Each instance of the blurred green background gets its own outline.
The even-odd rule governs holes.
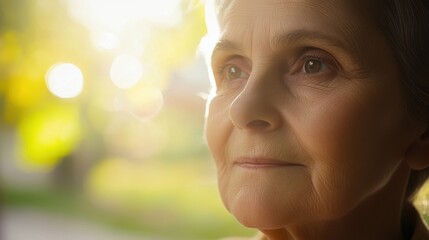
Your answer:
[[[215,239],[231,235],[251,236],[256,232],[239,226],[223,207],[217,193],[215,170],[204,142],[203,131],[205,96],[210,88],[203,57],[197,51],[201,38],[206,34],[203,3],[194,0],[0,0],[0,172],[2,232],[0,238],[7,240],[36,239],[113,239]],[[427,219],[429,189],[426,185],[416,200],[417,206]]]
[[[197,50],[201,39],[206,33],[203,4],[199,1],[177,0],[0,0],[0,169],[2,205],[3,240],[36,239],[40,232],[46,234],[39,239],[96,239],[104,230],[149,239],[215,239],[230,235],[251,235],[255,233],[239,226],[223,207],[217,193],[215,171],[203,139],[203,131],[205,96],[210,87],[203,59]],[[90,228],[96,228],[98,235],[90,236],[94,231]]]

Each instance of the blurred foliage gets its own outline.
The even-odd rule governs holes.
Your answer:
[[[44,106],[43,108],[35,109],[31,112],[27,112],[22,118],[17,127],[21,142],[19,145],[22,158],[25,162],[20,165],[24,167],[38,168],[44,170],[50,170],[63,158],[75,149],[81,137],[81,128],[80,124],[79,113],[76,106],[63,104],[59,105]]]
[[[205,34],[203,5],[197,0],[161,0],[157,1],[135,0],[0,0],[0,179],[6,206],[34,207],[70,216],[87,218],[113,226],[145,234],[164,236],[170,239],[213,239],[230,235],[251,235],[255,232],[240,227],[224,210],[217,193],[214,169],[203,140],[204,100],[198,94],[208,91],[208,82],[201,56],[196,54],[201,37]],[[78,72],[59,70],[65,63],[76,68]],[[80,90],[76,77],[81,73],[84,87]],[[70,95],[71,88],[76,94],[67,98],[57,97]],[[125,64],[117,59],[125,55]],[[54,76],[52,68],[61,74]]]
[[[426,182],[417,194],[414,201],[414,204],[422,216],[422,217],[426,222],[428,226],[429,224],[429,181],[426,181]]]

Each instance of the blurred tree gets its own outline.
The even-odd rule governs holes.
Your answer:
[[[115,52],[100,52],[92,45],[90,29],[79,23],[69,15],[67,1],[32,1],[28,0],[12,1],[2,0],[0,4],[1,20],[0,30],[1,42],[0,48],[1,106],[1,118],[3,122],[18,129],[20,155],[26,168],[37,170],[49,171],[56,168],[63,158],[72,160],[77,148],[82,149],[81,143],[90,138],[99,144],[103,144],[104,130],[98,126],[102,122],[109,125],[109,119],[115,118],[116,111],[97,110],[101,105],[116,108],[112,100],[122,91],[112,86],[108,75],[110,62],[116,56]],[[145,49],[144,54],[139,58],[151,68],[152,75],[143,76],[145,82],[142,86],[160,86],[165,90],[174,71],[191,63],[200,38],[205,32],[202,7],[194,8],[195,1],[182,1],[183,20],[176,26],[162,26],[138,23],[141,29],[150,34],[147,40],[136,47]],[[48,70],[56,62],[71,62],[80,67],[84,74],[85,86],[83,93],[78,98],[61,100],[49,92],[44,81]],[[85,148],[86,155],[98,159],[107,154],[99,151],[96,157],[91,149]],[[74,109],[74,115],[66,114],[62,109]],[[74,135],[67,135],[64,131],[67,127]],[[76,164],[88,168],[91,164]],[[101,151],[101,146],[93,146]],[[129,52],[129,45],[124,48]],[[85,158],[85,153],[78,156]],[[76,169],[81,172],[86,169]],[[86,159],[93,162],[98,160]],[[172,106],[163,106],[167,109]]]
[[[28,183],[32,187],[35,174],[46,176],[50,185],[66,191],[81,190],[75,193],[88,196],[99,208],[116,214],[131,213],[147,228],[156,229],[164,234],[167,227],[171,235],[184,234],[223,236],[233,220],[225,216],[217,195],[212,165],[208,164],[209,155],[203,141],[204,101],[197,93],[208,89],[208,79],[201,60],[195,61],[196,50],[201,38],[206,32],[204,21],[204,8],[198,0],[159,0],[155,1],[133,0],[0,0],[0,131],[6,129],[13,134],[0,134],[0,142],[10,141],[10,136],[16,134],[18,140],[10,145],[17,150],[17,156],[0,154],[1,161],[19,168],[18,174],[31,173]],[[76,72],[64,71],[51,80],[51,73],[64,63],[70,63],[82,73],[84,89],[72,98],[60,98],[57,91],[67,91],[74,87],[72,78]],[[115,82],[112,75],[118,75],[123,78],[137,76],[136,82],[119,80]],[[216,221],[203,211],[208,211],[221,221]],[[171,5],[177,6],[177,13],[173,7],[167,12],[166,7]],[[125,64],[117,59],[125,55]],[[171,15],[166,18],[164,10]],[[147,16],[137,16],[143,12]]]

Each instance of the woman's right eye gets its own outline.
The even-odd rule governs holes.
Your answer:
[[[227,65],[226,65],[223,71],[223,78],[224,80],[228,80],[245,79],[249,78],[249,74],[243,70],[239,67],[235,65],[231,64]]]

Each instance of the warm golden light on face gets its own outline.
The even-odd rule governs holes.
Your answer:
[[[73,98],[77,96],[82,92],[83,88],[83,76],[81,70],[76,66],[72,64],[68,63],[58,63],[51,67],[48,71],[46,77],[46,83],[49,90],[52,94],[61,98]]]

